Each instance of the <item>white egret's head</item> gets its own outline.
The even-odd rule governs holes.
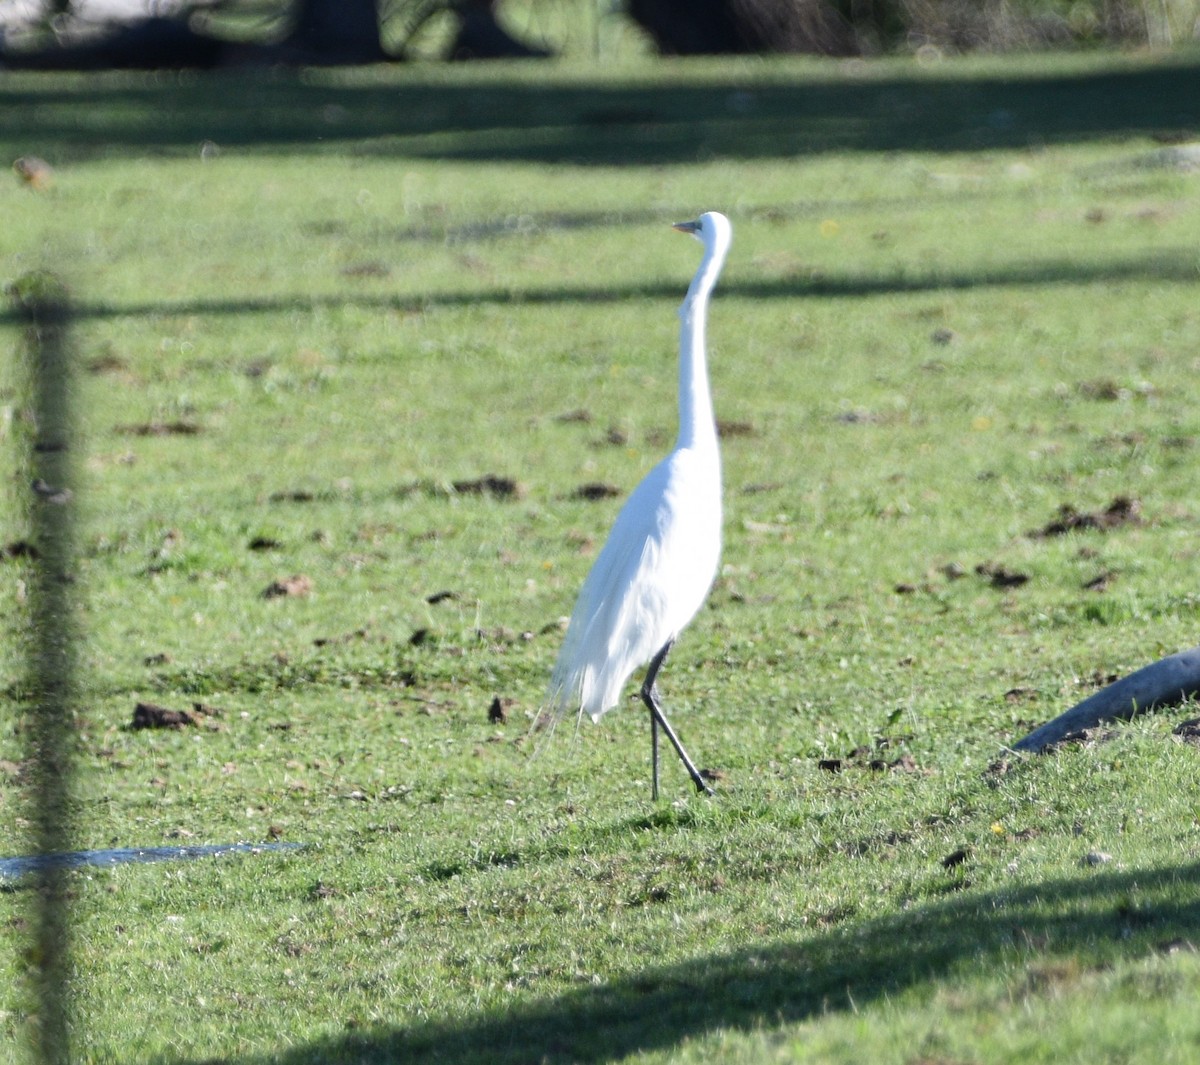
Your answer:
[[[708,248],[712,248],[718,243],[727,244],[731,229],[730,221],[722,214],[716,211],[703,213],[697,220],[675,223],[672,227],[679,231],[692,234]]]

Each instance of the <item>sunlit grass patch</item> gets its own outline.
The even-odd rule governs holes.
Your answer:
[[[283,841],[303,850],[74,874],[81,1057],[85,1060],[390,1061],[1182,1061],[1195,1039],[1195,877],[1200,845],[1195,746],[1171,728],[1195,707],[1162,713],[1037,759],[1003,757],[1004,746],[1119,675],[1196,642],[1197,176],[1143,163],[1158,129],[1193,126],[1186,65],[1081,57],[939,68],[710,63],[606,74],[527,70],[317,72],[303,79],[18,81],[55,115],[98,93],[85,133],[35,127],[6,108],[1,134],[16,151],[58,152],[52,192],[7,188],[6,279],[39,265],[61,269],[78,299],[81,663],[78,845],[88,848]],[[736,241],[712,308],[709,340],[725,472],[725,559],[709,601],[673,652],[662,695],[696,762],[719,778],[712,802],[668,769],[665,802],[650,804],[645,715],[633,700],[596,725],[563,721],[552,741],[531,730],[572,600],[625,495],[674,439],[677,309],[697,254],[668,224],[711,207],[730,214]],[[27,554],[18,549],[27,481],[12,462],[0,486],[0,851],[20,854]],[[24,956],[3,953],[2,1061],[30,1030]],[[15,458],[29,436],[20,362],[0,365],[0,439]],[[286,127],[245,128],[229,93],[285,110]],[[134,730],[137,703],[191,714],[191,725]],[[26,898],[16,886],[0,897],[16,945]],[[333,137],[316,103],[347,107],[345,136]],[[146,109],[166,96],[179,111],[174,125]],[[1124,499],[1126,521],[1069,520],[1106,513]],[[20,332],[6,317],[0,337],[16,353]]]

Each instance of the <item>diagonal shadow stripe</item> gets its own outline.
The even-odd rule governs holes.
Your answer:
[[[1000,265],[972,271],[918,271],[888,275],[862,273],[773,279],[728,279],[717,297],[769,300],[815,298],[866,298],[884,295],[978,288],[1151,282],[1173,284],[1200,283],[1200,252],[1190,247],[1175,247],[1101,262],[1082,262],[1066,259]],[[537,288],[500,287],[414,295],[374,296],[355,294],[284,295],[232,298],[204,298],[180,301],[112,303],[82,303],[75,308],[75,318],[96,320],[153,315],[184,315],[213,316],[280,313],[350,306],[371,309],[417,312],[427,308],[492,304],[517,306],[568,303],[611,303],[631,299],[659,299],[675,301],[680,297],[677,280],[593,289],[552,286]],[[17,311],[0,312],[0,326],[19,323]]]
[[[543,69],[530,73],[484,72],[460,82],[407,67],[380,79],[336,72],[223,72],[166,79],[118,72],[84,79],[9,73],[0,89],[0,144],[37,145],[60,161],[130,153],[195,153],[202,142],[267,153],[346,152],[389,158],[488,160],[605,166],[660,165],[703,160],[801,158],[836,151],[977,151],[1139,137],[1200,126],[1200,65],[1187,57],[1114,65],[1116,69],[1046,73],[1011,68],[1008,74],[979,74],[973,66],[897,74],[894,66],[831,68],[687,64],[670,78],[591,79]]]
[[[952,974],[960,962],[990,959],[998,972],[1015,971],[1019,980],[1024,967],[1086,945],[1116,958],[1152,954],[1157,943],[1192,934],[1200,920],[1199,863],[1168,868],[1087,874],[990,892],[969,893],[887,917],[845,925],[803,939],[714,954],[669,965],[648,964],[636,974],[480,1015],[378,1027],[377,1031],[325,1037],[283,1052],[221,1059],[231,1065],[311,1065],[339,1060],[374,1065],[404,1061],[421,1065],[600,1065],[638,1053],[668,1053],[682,1043],[720,1032],[751,1032],[797,1023],[832,1012],[852,1011]],[[1131,894],[1141,900],[1133,913],[1128,903]]]

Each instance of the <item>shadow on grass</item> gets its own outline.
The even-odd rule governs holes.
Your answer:
[[[1057,260],[1008,264],[974,271],[915,271],[898,274],[826,274],[770,279],[723,279],[717,297],[758,299],[847,298],[1006,286],[1082,285],[1127,282],[1194,284],[1200,281],[1200,253],[1191,247],[1157,249],[1152,253],[1096,262]],[[634,299],[679,300],[681,291],[678,281],[597,288],[544,287],[526,289],[510,287],[409,296],[343,294],[200,299],[138,303],[80,303],[75,310],[77,319],[109,319],[130,316],[213,316],[284,313],[349,307],[416,313],[430,308],[495,304],[512,306],[578,303],[611,303]],[[18,324],[17,312],[0,309],[0,325]]]
[[[640,81],[587,82],[519,68],[506,74],[455,80],[410,69],[384,75],[313,75],[306,71],[210,74],[0,75],[0,141],[17,154],[37,151],[57,163],[112,154],[189,154],[208,140],[224,148],[276,151],[355,151],[384,156],[614,165],[670,164],[716,158],[765,159],[844,151],[978,151],[1195,130],[1200,126],[1200,63],[1179,60],[1123,69],[1072,74],[981,76],[964,66],[933,75],[845,75],[826,65],[788,79],[771,66],[663,64],[658,76]]]
[[[959,974],[1009,974],[1014,999],[1048,981],[1064,987],[1119,958],[1152,954],[1195,932],[1200,916],[1200,863],[1147,872],[1097,872],[1004,891],[959,895],[910,912],[823,932],[806,939],[706,957],[672,965],[647,964],[644,970],[597,987],[582,987],[551,999],[519,1002],[507,1010],[462,1020],[432,1021],[319,1040],[281,1054],[233,1058],[239,1065],[304,1065],[326,1061],[439,1063],[505,1065],[610,1062],[637,1052],[668,1052],[680,1043],[721,1031],[750,1032],[854,1008]],[[1086,958],[1074,965],[1072,952],[1086,950]]]

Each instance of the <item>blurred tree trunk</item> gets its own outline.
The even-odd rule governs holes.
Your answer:
[[[380,15],[388,0],[292,0],[285,37],[266,43],[232,41],[206,34],[204,25],[189,18],[186,8],[173,15],[152,15],[130,23],[114,22],[106,34],[30,51],[4,50],[0,43],[0,63],[13,69],[67,70],[132,69],[205,69],[253,65],[339,65],[384,62],[405,58],[386,53],[381,42]],[[515,39],[498,23],[499,0],[433,0],[425,5],[425,17],[449,10],[457,17],[459,26],[447,58],[474,59],[545,56],[549,53]],[[69,0],[47,0],[56,4],[69,4]]]
[[[511,36],[498,22],[498,10],[501,0],[457,0],[454,9],[459,21],[459,27],[448,57],[455,60],[477,59],[547,57],[549,53],[539,48],[527,45]]]
[[[774,52],[848,55],[857,53],[855,34],[830,0],[629,0],[628,12],[653,38],[662,54],[726,54]]]
[[[291,29],[285,43],[317,63],[346,64],[383,61],[389,58],[383,50],[380,40],[380,20],[377,0],[296,0]]]
[[[265,44],[231,41],[208,35],[202,25],[195,26],[186,9],[129,22],[112,22],[104,35],[70,39],[33,51],[0,50],[2,64],[13,69],[72,70],[127,69],[204,69],[250,65],[335,65],[380,62],[392,59],[382,48],[377,0],[293,0],[287,35],[281,40]],[[57,6],[65,0],[51,0]]]

